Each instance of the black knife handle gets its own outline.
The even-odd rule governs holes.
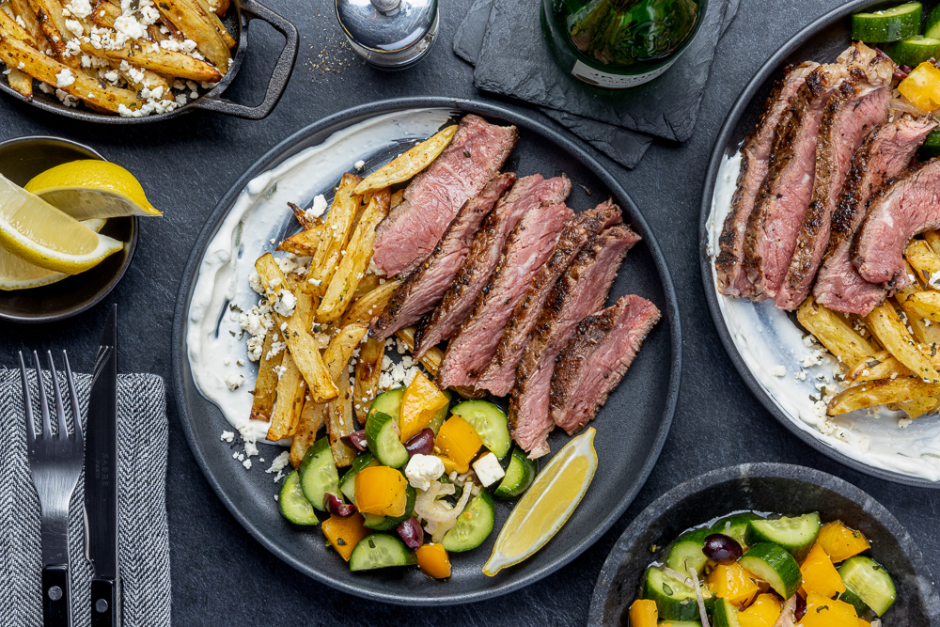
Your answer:
[[[68,565],[50,565],[43,567],[42,573],[43,611],[43,627],[71,627],[69,603]]]
[[[91,587],[91,627],[120,627],[120,607],[117,581],[97,578],[92,580]]]

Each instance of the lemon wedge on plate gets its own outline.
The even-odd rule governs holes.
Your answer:
[[[46,269],[27,262],[0,247],[0,291],[10,291],[34,288],[52,284],[67,278],[67,274]],[[102,219],[93,219],[82,223],[96,232],[100,232],[106,221]]]
[[[107,236],[100,235],[77,220],[0,176],[0,245],[9,252],[29,263],[50,270],[67,274],[77,274],[97,265],[101,260],[123,248],[123,243]]]
[[[483,574],[494,577],[501,569],[518,563],[528,558],[544,546],[561,528],[569,518],[583,497],[591,483],[597,467],[597,456],[593,444],[596,429],[588,428],[585,432],[567,443],[538,475],[534,483],[516,505],[501,530],[489,559],[483,567]]]
[[[154,208],[147,199],[141,185],[129,171],[115,164],[99,160],[81,160],[65,163],[47,170],[30,180],[24,188],[78,220],[94,218],[110,218],[126,216],[161,216],[161,212]]]

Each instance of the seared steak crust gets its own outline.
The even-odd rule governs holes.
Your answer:
[[[516,366],[521,358],[530,334],[537,320],[550,291],[558,279],[590,239],[604,229],[622,222],[620,208],[608,200],[595,208],[578,214],[568,222],[551,257],[537,272],[523,298],[516,306],[506,326],[491,364],[475,384],[478,389],[485,389],[497,396],[505,396],[510,392],[515,382]]]
[[[427,260],[412,271],[392,296],[382,315],[372,323],[370,333],[376,340],[384,340],[400,329],[416,322],[441,299],[467,255],[474,237],[481,223],[494,207],[501,196],[515,181],[515,173],[505,173],[494,177],[480,194],[467,202],[447,229],[443,237]]]
[[[579,323],[574,336],[559,356],[552,379],[550,403],[552,420],[572,436],[596,416],[598,409],[605,404],[610,392],[620,383],[652,328],[661,319],[661,312],[650,301],[635,295],[627,295],[620,298],[615,305],[587,317]]]

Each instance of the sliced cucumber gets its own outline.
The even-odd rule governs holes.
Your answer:
[[[661,569],[653,567],[648,569],[644,584],[643,598],[653,600],[657,606],[659,618],[665,622],[684,621],[694,621],[699,617],[699,613],[696,596],[694,589],[682,582],[664,573]],[[706,587],[700,587],[706,609],[710,610],[714,602],[714,596]]]
[[[932,58],[940,58],[940,39],[931,37],[924,37],[919,35],[904,40],[884,45],[883,50],[897,65],[906,65],[912,68]]]
[[[319,521],[312,506],[305,496],[301,487],[299,474],[295,469],[286,478],[280,490],[278,500],[281,513],[287,520],[294,524],[307,526],[316,525]]]
[[[737,607],[732,603],[726,599],[718,599],[715,603],[712,615],[712,623],[713,627],[741,627],[737,618],[738,612]]]
[[[398,517],[390,517],[374,514],[364,514],[364,526],[371,529],[379,531],[389,531],[393,530],[404,521],[413,516],[416,497],[416,491],[410,484],[406,488],[406,493],[407,497],[405,514]]]
[[[492,498],[486,490],[481,490],[479,494],[471,499],[464,511],[458,516],[456,526],[445,534],[442,543],[447,552],[463,552],[476,548],[482,544],[493,530],[495,518],[494,503]]]
[[[386,413],[370,410],[366,423],[365,429],[367,438],[368,448],[381,464],[394,468],[399,468],[405,465],[410,457],[404,446],[401,442],[397,428],[398,421],[396,417]]]
[[[368,452],[364,452],[357,456],[354,460],[350,469],[344,475],[340,481],[339,486],[341,491],[352,504],[356,506],[355,491],[355,476],[362,470],[367,467],[378,465],[378,462],[372,454]]]
[[[896,598],[896,589],[890,574],[872,558],[860,556],[856,556],[846,560],[838,570],[844,584],[859,600],[870,608],[880,617],[891,607]]]
[[[507,417],[501,408],[490,402],[479,400],[474,400],[461,403],[452,408],[451,413],[461,417],[472,426],[480,437],[485,447],[492,452],[500,459],[504,458],[510,451],[512,440],[509,434]]]
[[[694,568],[700,578],[708,559],[703,552],[705,538],[713,533],[710,529],[699,529],[683,534],[674,544],[670,550],[666,562],[667,566],[685,576],[691,577],[690,569]]]
[[[363,571],[398,566],[417,565],[417,558],[415,552],[409,549],[399,538],[387,534],[377,533],[363,538],[354,548],[349,561],[350,571]]]
[[[442,392],[448,399],[448,404],[444,406],[436,412],[434,416],[428,425],[428,428],[432,429],[435,436],[436,436],[440,428],[443,424],[447,417],[453,393],[449,390],[443,390]]]
[[[746,537],[748,545],[763,542],[773,543],[787,550],[800,561],[812,546],[821,528],[821,521],[818,513],[814,512],[797,517],[760,520],[750,520]]]
[[[698,621],[661,621],[657,623],[657,627],[701,627],[701,623]]]
[[[840,600],[851,605],[855,608],[857,615],[861,617],[867,615],[871,610],[857,595],[847,588],[844,592],[841,593],[836,597]]]
[[[500,498],[514,498],[523,494],[533,484],[538,468],[537,461],[528,458],[525,452],[517,446],[513,448],[511,457],[504,477],[494,492],[494,495]]]
[[[326,494],[331,494],[343,501],[343,494],[339,488],[339,479],[337,470],[331,451],[328,437],[324,436],[318,440],[307,451],[299,468],[300,482],[304,495],[313,507],[321,511],[327,511],[323,501]]]
[[[757,520],[762,520],[762,517],[756,514],[748,512],[734,514],[719,520],[712,527],[713,533],[720,533],[734,539],[744,548],[748,545],[746,539],[746,534],[750,521]]]
[[[919,35],[923,10],[920,2],[911,2],[887,9],[873,12],[859,13],[852,16],[852,40],[868,43],[880,43],[897,41]]]
[[[936,129],[930,132],[918,152],[918,156],[923,160],[928,160],[936,157],[940,157],[940,130]]]
[[[771,588],[785,599],[790,598],[800,587],[802,583],[801,571],[799,565],[790,553],[778,545],[767,542],[753,544],[747,553],[738,560],[742,567],[769,584]]]
[[[925,37],[940,39],[940,5],[937,5],[930,11],[924,21],[923,33]]]
[[[401,406],[405,390],[405,387],[398,387],[379,394],[375,399],[369,409],[369,413],[378,412],[387,414],[398,420],[400,416]]]

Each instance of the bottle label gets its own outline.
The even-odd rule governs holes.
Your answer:
[[[646,83],[661,75],[672,66],[676,59],[674,56],[668,63],[648,73],[628,75],[611,74],[597,70],[577,60],[572,71],[572,75],[585,82],[596,86],[611,89],[625,89]]]

